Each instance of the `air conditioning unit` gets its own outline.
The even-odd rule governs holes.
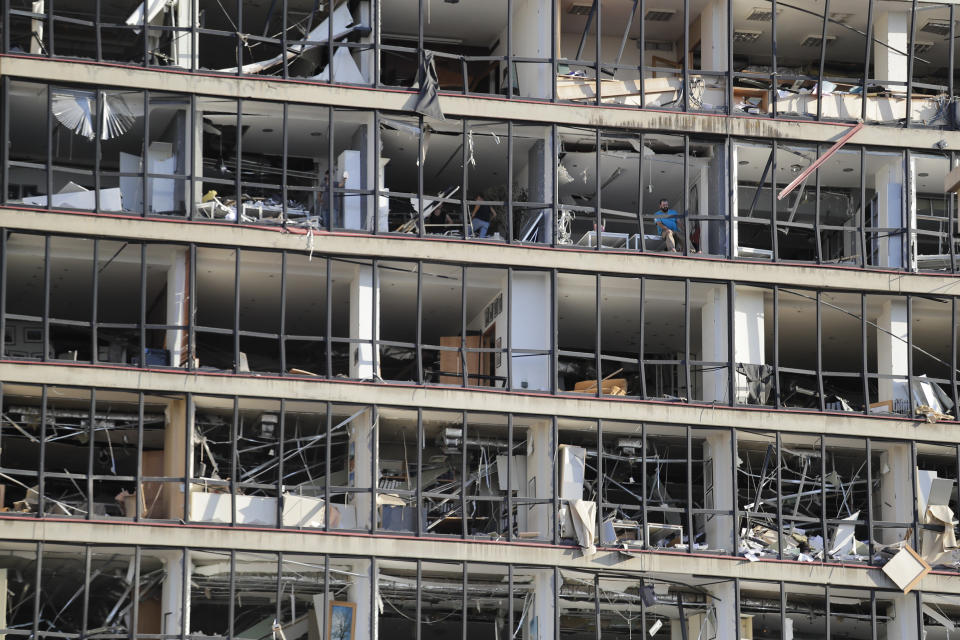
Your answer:
[[[666,9],[651,9],[646,12],[645,21],[658,22],[666,22],[671,20],[677,12],[676,10]]]

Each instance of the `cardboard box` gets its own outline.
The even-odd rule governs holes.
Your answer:
[[[626,378],[611,378],[602,381],[601,386],[602,395],[612,395],[621,396],[626,395],[627,383]],[[596,393],[597,385],[597,380],[588,380],[575,383],[574,388],[574,392],[589,393]]]

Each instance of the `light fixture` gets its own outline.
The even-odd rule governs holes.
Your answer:
[[[790,168],[792,173],[797,174],[795,173],[799,173],[803,168],[802,165],[798,164],[792,164]]]
[[[738,163],[739,166],[745,166],[749,164],[749,161],[745,160],[740,160]]]

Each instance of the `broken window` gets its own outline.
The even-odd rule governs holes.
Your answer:
[[[398,224],[390,220],[390,230],[405,233],[420,233],[423,222],[417,214],[420,210],[419,167],[426,155],[423,148],[430,140],[421,127],[421,118],[391,115],[379,118],[378,144],[382,175],[379,183],[378,208],[387,208],[387,217],[392,213],[394,218],[403,221]],[[449,192],[451,196],[459,192],[460,178],[448,172],[444,179],[453,183]],[[444,171],[438,167],[437,171]]]
[[[822,171],[818,170],[811,185],[804,181],[783,199],[761,202],[757,213],[766,218],[765,212],[773,211],[769,218],[775,221],[776,258],[787,261],[816,261],[820,259],[822,250],[820,244],[820,224],[826,217],[825,212],[827,196],[819,189],[818,176]],[[774,179],[773,190],[777,195],[819,157],[819,150],[811,147],[777,145],[775,157],[770,172]]]
[[[12,358],[58,359],[154,366],[177,365],[183,346],[186,317],[176,312],[183,309],[172,300],[177,291],[171,271],[178,263],[176,249],[169,245],[144,245],[102,240],[84,240],[54,236],[12,234],[6,240],[9,290],[6,313],[5,353]],[[168,314],[172,324],[165,324]]]
[[[462,356],[450,350],[444,350],[439,353],[439,370],[448,375],[452,373],[458,378],[465,374],[465,385],[470,386],[493,387],[502,388],[508,386],[511,363],[509,350],[512,331],[508,323],[509,305],[509,295],[504,295],[508,286],[509,272],[503,269],[469,267],[465,271],[466,322],[463,343],[455,333],[452,341],[441,336],[440,346],[461,346]],[[445,382],[454,382],[448,377]]]
[[[733,583],[724,580],[712,581],[684,578],[680,580],[669,574],[651,574],[641,577],[612,571],[601,573],[585,572],[562,569],[557,572],[558,597],[560,610],[556,620],[561,638],[577,638],[592,635],[617,638],[640,636],[661,639],[669,638],[726,637],[735,631],[729,621],[722,618],[719,611],[728,599],[733,599]]]
[[[841,150],[834,154],[822,168],[815,171],[815,223],[819,240],[817,247],[818,258],[822,263],[863,265],[863,255],[861,229],[864,223],[863,197],[865,190],[862,180],[863,149],[857,150]],[[812,197],[809,192],[811,185],[807,184],[805,199]],[[809,203],[805,200],[800,206],[809,208]],[[822,146],[818,152],[823,152]]]
[[[775,198],[773,184],[775,168],[774,164],[775,154],[769,146],[737,144],[734,147],[733,160],[736,167],[734,177],[737,187],[734,191],[733,209],[736,213],[733,222],[733,257],[764,260],[772,260],[774,256],[772,249],[775,227],[772,223]]]
[[[731,456],[729,438],[724,432],[693,429],[686,433],[681,429],[645,424],[633,424],[604,421],[602,427],[603,443],[601,460],[588,448],[586,452],[586,469],[597,472],[602,468],[601,492],[604,497],[600,517],[599,541],[606,546],[622,546],[626,548],[664,548],[689,551],[710,549],[715,553],[730,554],[732,547],[732,505],[729,500],[732,477],[722,463]]]
[[[7,490],[0,497],[10,511],[17,513],[48,514],[55,517],[154,519],[167,520],[178,517],[175,496],[182,487],[181,451],[165,439],[165,433],[174,431],[182,422],[185,411],[182,399],[167,399],[139,394],[46,387],[7,386],[4,391],[3,430],[7,442],[1,463],[5,470]]]
[[[956,260],[957,247],[955,238],[957,233],[956,222],[952,213],[952,193],[941,193],[941,186],[951,166],[947,157],[911,154],[910,159],[914,194],[915,219],[913,223],[916,235],[912,243],[915,247],[915,268],[921,270],[952,271],[952,261]]]
[[[264,224],[274,221],[284,221],[302,209],[284,200],[284,172],[287,162],[285,156],[284,105],[273,103],[202,98],[198,102],[201,136],[195,158],[203,164],[195,169],[202,177],[202,184],[195,184],[193,209],[195,217]]]
[[[157,92],[83,89],[16,82],[8,84],[7,94],[11,99],[11,147],[7,197],[12,203],[31,207],[141,213],[184,216],[188,187],[186,178],[190,171],[186,161],[192,144],[189,100],[182,96]],[[28,136],[19,144],[20,131]],[[144,148],[147,156],[147,167],[143,166]],[[42,156],[48,156],[49,165],[45,166]]]
[[[193,436],[194,482],[190,496],[191,508],[190,519],[196,521],[231,523],[245,526],[258,525],[276,527],[278,511],[278,480],[282,467],[278,461],[283,453],[279,439],[285,426],[280,403],[247,398],[215,403],[213,399],[196,398]]]
[[[465,453],[465,442],[467,427],[466,416],[462,413],[428,411],[422,413],[423,433],[423,450],[418,478],[417,485],[421,492],[423,513],[426,520],[425,533],[432,535],[465,536],[469,533],[469,515],[472,511],[466,497],[470,491],[476,489],[479,478],[473,474],[474,469]]]
[[[466,433],[461,440],[471,474],[470,478],[465,478],[465,488],[467,503],[465,515],[468,535],[489,537],[495,539],[515,539],[517,532],[513,530],[515,515],[512,509],[514,492],[526,491],[525,466],[526,461],[520,454],[526,450],[525,440],[514,437],[512,416],[470,413],[467,417]]]
[[[376,493],[377,529],[417,534],[426,529],[424,513],[419,496],[423,488],[420,482],[423,465],[421,455],[425,446],[421,431],[422,417],[420,412],[396,410],[379,412],[377,427],[377,446]]]
[[[908,263],[908,243],[903,231],[908,228],[907,205],[908,201],[904,185],[904,157],[900,154],[867,149],[863,177],[865,188],[866,217],[864,223],[866,255],[865,265],[886,268],[905,268]]]
[[[574,390],[579,381],[585,392],[597,393],[598,377],[601,395],[618,395],[643,396],[639,358],[642,354],[645,324],[641,318],[643,303],[641,291],[644,281],[640,278],[600,276],[599,288],[600,296],[600,329],[599,344],[601,352],[601,366],[600,375],[592,375],[593,380],[579,380],[574,383]]]
[[[286,124],[284,143],[287,154],[279,158],[285,165],[284,185],[286,213],[285,218],[289,224],[325,228],[331,219],[329,214],[334,203],[329,172],[331,151],[330,138],[330,109],[323,107],[310,105],[290,104],[286,107]]]
[[[596,200],[597,196],[597,140],[595,131],[586,129],[577,129],[570,127],[557,127],[557,185],[558,191],[557,236],[556,243],[560,245],[588,244],[592,235],[596,246],[597,230]]]
[[[323,259],[312,260],[306,255],[288,252],[283,254],[284,276],[283,289],[283,331],[282,344],[285,372],[296,375],[321,375],[327,372],[328,332],[327,328],[328,316],[325,311],[328,307],[327,261]]]
[[[549,8],[532,2],[516,7],[503,0],[485,5],[481,13],[471,12],[469,7],[448,3],[422,5],[415,0],[403,0],[382,4],[380,20],[387,27],[380,33],[381,51],[381,83],[389,86],[416,87],[419,81],[418,65],[425,56],[430,56],[436,77],[432,82],[442,91],[449,92],[549,98],[551,93],[535,75],[545,68],[532,63],[549,61],[551,36],[544,20],[545,13],[549,16]],[[514,69],[509,69],[508,58],[511,52],[515,58],[530,59],[521,66],[521,61],[514,61]],[[511,7],[513,12],[512,18],[507,14]]]
[[[583,274],[564,273],[557,276],[557,372],[559,389],[584,392],[593,395],[598,394],[597,350],[599,337],[597,296],[598,282],[597,277]]]
[[[851,563],[870,561],[873,549],[868,524],[877,521],[877,514],[871,514],[870,506],[879,504],[872,496],[875,488],[873,479],[883,463],[883,454],[861,439],[824,437],[782,436],[740,432],[738,436],[738,487],[741,515],[739,553],[751,560],[766,556],[790,558],[804,562],[827,561]]]

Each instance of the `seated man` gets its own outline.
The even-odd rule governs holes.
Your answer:
[[[668,251],[673,252],[678,252],[678,247],[682,247],[682,225],[679,214],[674,210],[669,208],[669,203],[667,199],[661,199],[659,205],[659,210],[655,213],[654,221],[664,240]]]

